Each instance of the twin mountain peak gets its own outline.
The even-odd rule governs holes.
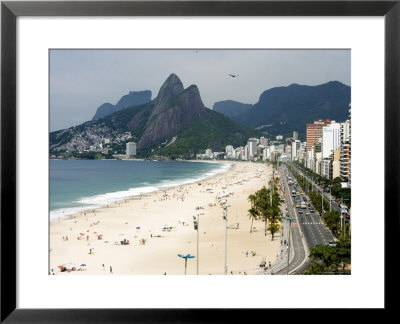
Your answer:
[[[249,137],[258,137],[264,134],[250,128],[258,127],[255,122],[268,123],[255,116],[262,113],[266,119],[275,118],[272,124],[282,125],[282,117],[286,120],[286,126],[299,131],[294,124],[290,124],[291,117],[286,107],[291,106],[292,114],[294,109],[297,115],[304,115],[295,99],[301,97],[302,92],[309,93],[309,97],[302,105],[316,111],[314,115],[306,114],[309,121],[301,121],[296,118],[293,122],[307,122],[311,122],[313,118],[317,119],[327,117],[339,119],[334,115],[345,116],[344,111],[348,112],[348,104],[350,100],[350,87],[344,85],[339,82],[312,87],[298,85],[286,87],[273,88],[262,93],[259,102],[253,105],[246,105],[231,101],[216,103],[212,110],[205,107],[201,99],[199,90],[195,84],[185,88],[177,75],[171,74],[161,87],[156,98],[151,101],[151,90],[131,92],[120,99],[116,105],[105,103],[98,108],[93,120],[74,127],[50,133],[50,152],[55,154],[87,151],[90,146],[98,146],[104,138],[109,138],[113,146],[113,153],[124,153],[124,142],[133,141],[137,142],[138,152],[142,152],[144,156],[154,155],[173,156],[181,156],[185,158],[192,158],[197,154],[210,147],[213,151],[223,151],[226,145],[240,146],[245,144]],[[236,113],[232,115],[233,109],[237,109]],[[326,85],[332,90],[327,92]],[[317,107],[322,106],[322,110],[318,111]],[[313,103],[313,97],[319,99]],[[280,109],[279,105],[284,105],[284,109]],[[315,93],[323,93],[316,97]],[[217,112],[221,106],[221,113]],[[274,109],[269,108],[273,104]],[[290,95],[294,91],[295,95]],[[279,98],[277,102],[277,93]]]

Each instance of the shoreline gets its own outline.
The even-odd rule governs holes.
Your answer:
[[[69,219],[83,212],[89,212],[96,209],[105,207],[107,205],[114,204],[121,202],[128,199],[132,199],[135,197],[142,196],[142,192],[122,197],[115,198],[115,200],[111,200],[108,204],[107,203],[95,205],[88,205],[80,207],[78,206],[60,208],[49,210],[49,222],[51,222],[65,219]],[[160,188],[161,182],[156,183],[152,185],[148,185],[143,187],[131,188],[125,190],[121,190],[114,192],[108,192],[88,197],[82,197],[81,199],[87,198],[91,198],[114,193],[132,191],[143,189],[144,190],[151,187],[155,188],[154,190],[143,192],[144,195],[154,192],[161,191],[167,189],[178,187],[183,185],[195,183],[206,180],[227,172],[233,167],[233,163],[222,161],[217,162],[205,161],[198,161],[185,160],[181,161],[173,161],[176,162],[204,162],[209,163],[230,165],[227,169],[205,177],[201,179],[197,179],[193,178],[182,179],[182,183],[174,184],[170,186],[165,186],[164,188]],[[51,216],[52,213],[62,214],[56,217]],[[130,159],[129,161],[146,161],[142,160]],[[217,169],[209,171],[210,172],[215,172]],[[170,162],[168,161],[156,161],[159,162]],[[67,213],[63,212],[67,211]]]
[[[250,235],[250,221],[247,211],[250,207],[248,196],[261,188],[271,176],[271,168],[265,164],[237,163],[228,162],[233,166],[226,171],[209,178],[127,199],[115,204],[96,209],[89,213],[79,213],[68,219],[58,220],[50,223],[50,256],[49,272],[64,275],[110,274],[110,265],[114,274],[149,274],[160,275],[165,274],[184,275],[184,261],[176,255],[189,253],[196,258],[188,260],[187,273],[192,275],[197,273],[197,233],[199,236],[199,275],[224,274],[224,258],[225,224],[228,225],[228,273],[236,274],[254,274],[260,270],[259,264],[263,261],[274,263],[280,245],[279,232],[275,234],[276,238],[272,242],[270,233],[264,236],[264,222],[255,219],[253,233]],[[86,270],[66,272],[58,272],[58,266],[72,262],[78,270],[83,263]],[[217,200],[224,195],[229,206],[227,222],[222,219],[222,209]],[[199,231],[194,230],[192,215],[200,218]],[[128,239],[129,245],[113,244],[117,237]],[[165,225],[169,225],[169,229],[164,231]],[[102,235],[102,239],[98,239],[97,235]],[[69,240],[63,240],[67,235]]]

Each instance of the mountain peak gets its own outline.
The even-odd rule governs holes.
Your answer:
[[[182,83],[178,76],[174,74],[171,74],[164,83],[161,87],[158,94],[158,97],[169,98],[175,96],[184,90],[183,84]]]
[[[152,94],[150,90],[145,90],[143,91],[131,91],[126,95],[120,98],[116,105],[112,105],[111,103],[105,103],[98,107],[94,116],[92,120],[100,119],[117,111],[122,109],[147,103],[151,101],[151,96]]]

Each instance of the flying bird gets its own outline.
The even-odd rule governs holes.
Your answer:
[[[236,77],[240,75],[227,74],[230,76],[234,78],[235,77]]]

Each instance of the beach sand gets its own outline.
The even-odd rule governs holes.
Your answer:
[[[256,219],[253,224],[254,232],[250,233],[251,221],[247,213],[250,208],[248,196],[266,185],[271,177],[272,169],[264,163],[230,162],[233,166],[228,171],[205,180],[139,196],[87,212],[78,213],[67,219],[50,222],[50,245],[49,272],[58,275],[110,275],[110,265],[114,275],[152,274],[157,275],[183,275],[185,271],[185,260],[176,255],[189,253],[197,257],[187,260],[187,275],[197,274],[197,258],[199,262],[199,275],[213,275],[224,274],[225,254],[225,222],[222,209],[216,197],[232,193],[227,197],[228,213],[228,226],[239,223],[239,228],[227,228],[227,262],[228,274],[254,274],[259,271],[261,261],[274,262],[279,251],[281,231],[277,232],[272,242],[270,233],[264,234],[264,222]],[[197,255],[197,232],[193,226],[193,216],[199,215],[199,255]],[[67,268],[76,267],[86,269],[82,271],[60,272],[58,266],[72,262]],[[130,242],[127,246],[114,244],[115,239],[122,235]],[[162,230],[165,224],[171,225],[172,230]],[[162,237],[154,237],[156,230]],[[179,221],[183,217],[185,224]],[[102,235],[102,239],[98,239],[97,235]],[[144,238],[145,244],[139,243]]]

